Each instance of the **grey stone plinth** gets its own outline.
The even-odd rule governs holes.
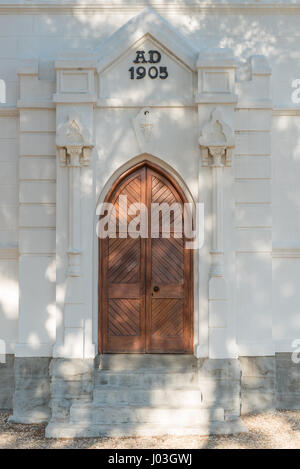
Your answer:
[[[240,361],[242,373],[241,380],[241,414],[258,413],[275,409],[276,405],[276,391],[275,387],[276,375],[276,371],[275,356],[271,357],[240,357]]]
[[[51,361],[50,369],[51,387],[51,399],[50,403],[51,411],[51,422],[69,422],[70,408],[74,402],[90,402],[92,398],[94,378],[94,360],[90,359],[85,360],[79,359],[66,359],[56,358]]]
[[[276,405],[278,409],[287,410],[300,409],[300,363],[295,363],[293,362],[291,353],[278,353],[276,356]]]
[[[192,356],[168,355],[110,355],[99,357],[95,360],[32,358],[16,358],[15,363],[15,378],[13,372],[13,356],[9,357],[6,364],[0,366],[1,388],[0,399],[5,409],[11,406],[11,396],[15,381],[14,410],[11,422],[31,423],[47,421],[46,437],[148,436],[171,434],[176,435],[195,434],[199,435],[236,433],[247,431],[240,418],[241,414],[264,412],[274,409],[300,409],[300,365],[293,362],[291,354],[284,353],[271,357],[242,357],[238,360],[197,359]]]
[[[51,401],[52,417],[46,429],[46,437],[145,436],[150,436],[170,434],[177,435],[195,434],[202,435],[221,433],[235,433],[247,430],[240,420],[240,364],[238,360],[197,360],[194,356],[182,355],[116,355],[99,356],[95,361],[95,371],[89,362],[58,360],[53,360],[51,366]]]
[[[0,410],[11,410],[13,407],[13,397],[15,384],[14,365],[14,355],[6,355],[4,363],[0,363]]]
[[[240,381],[241,373],[241,369],[239,360],[235,359],[200,359],[197,361],[198,373],[200,377],[206,378],[206,377],[218,379],[222,379],[232,381]]]
[[[109,425],[72,424],[49,424],[46,429],[46,438],[60,438],[113,437],[125,437],[140,436],[145,437],[169,435],[175,435],[179,436],[188,435],[197,435],[202,436],[206,435],[221,434],[225,435],[249,432],[240,418],[234,421],[225,422],[211,422],[208,424],[203,424],[188,426],[179,425],[173,426],[169,424],[163,425],[142,423],[138,425],[127,424]]]
[[[159,370],[166,372],[185,372],[188,370],[192,370],[197,368],[197,359],[192,355],[152,354],[108,354],[96,358],[96,368],[103,370],[107,370],[119,372],[129,371],[144,370],[149,371],[150,369]]]
[[[28,357],[24,358],[15,358],[15,389],[13,401],[13,414],[9,420],[14,423],[39,423],[48,421],[50,416],[49,399],[50,401],[50,391],[49,368],[50,359],[46,357]]]

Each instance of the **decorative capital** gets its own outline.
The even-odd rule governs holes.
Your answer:
[[[75,167],[82,166],[88,166],[90,153],[94,145],[92,137],[89,130],[83,126],[80,114],[76,111],[72,110],[67,121],[58,126],[57,132],[56,143],[59,150],[61,166],[71,166]]]
[[[213,111],[209,122],[205,124],[202,130],[202,134],[199,139],[199,144],[201,149],[203,166],[231,166],[232,160],[232,150],[234,146],[234,134],[230,126],[223,121],[221,108],[215,108]]]

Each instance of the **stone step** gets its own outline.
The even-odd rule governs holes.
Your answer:
[[[188,426],[203,425],[207,425],[211,422],[224,422],[224,409],[220,408],[202,409],[185,409],[163,408],[136,407],[100,406],[92,404],[73,404],[70,410],[70,421],[74,423],[83,424],[100,425],[140,424],[143,423],[160,425],[164,425],[169,428],[173,426],[179,426],[183,427]]]
[[[126,437],[145,436],[150,437],[154,436],[173,435],[181,436],[186,435],[194,435],[201,436],[213,434],[233,434],[247,432],[247,428],[239,418],[235,420],[220,422],[211,422],[208,424],[204,424],[185,426],[181,426],[179,422],[174,426],[159,424],[122,424],[114,425],[92,424],[94,425],[71,423],[67,424],[63,423],[48,424],[46,428],[46,438],[60,438],[101,437]]]
[[[196,372],[192,372],[180,373],[176,372],[172,373],[162,372],[154,372],[152,369],[146,373],[141,372],[137,373],[131,372],[125,372],[97,371],[95,374],[95,387],[104,387],[120,387],[124,386],[147,389],[145,388],[169,387],[167,388],[193,387],[197,386],[198,377]]]
[[[141,371],[150,371],[150,369],[160,370],[170,372],[183,372],[190,371],[197,368],[197,360],[194,355],[166,354],[105,354],[97,357],[95,365],[97,369],[116,371],[127,371],[131,370],[136,372]]]
[[[197,391],[197,394],[202,396],[203,407],[220,407],[225,405],[236,408],[240,407],[240,390],[234,381],[225,380],[205,379],[199,378],[196,373],[192,372],[184,374],[178,373],[122,373],[103,371],[101,372],[96,372],[94,394],[105,400],[105,390],[111,394],[111,400],[123,401],[127,399],[128,392],[133,392],[138,403],[145,398],[148,405],[150,401],[150,396],[155,396],[159,394],[154,392],[155,390],[168,391],[171,399],[175,391]],[[118,392],[121,388],[125,397],[123,398]],[[130,396],[127,401],[132,402],[132,398]],[[112,391],[117,391],[117,398],[115,393]]]
[[[94,401],[95,405],[105,405],[112,406],[116,405],[121,406],[136,406],[165,407],[167,402],[167,407],[178,408],[196,408],[203,407],[203,399],[202,392],[198,389],[148,389],[148,390],[125,387],[126,388],[104,388],[103,386],[94,390]]]

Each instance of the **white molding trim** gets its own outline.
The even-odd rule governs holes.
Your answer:
[[[270,250],[254,250],[256,249],[250,250],[251,249],[247,250],[246,249],[244,250],[235,250],[236,254],[266,254],[271,255],[272,253],[272,251]]]
[[[21,0],[13,4],[9,3],[4,3],[0,5],[0,14],[12,14],[16,13],[31,14],[49,13],[54,14],[94,14],[100,12],[138,12],[145,8],[148,4],[147,2],[136,4],[131,4],[125,0],[121,0],[108,4],[104,1],[94,4],[92,2],[88,3],[78,0],[79,1],[68,2],[63,0],[59,3],[45,4],[44,2],[34,1],[30,4]],[[185,3],[168,3],[164,4],[161,0],[154,1],[150,3],[157,11],[164,12],[197,12],[215,10],[220,10],[223,12],[229,11],[250,10],[265,10],[269,11],[276,10],[300,10],[300,3],[285,3],[269,2],[271,3],[249,2],[237,3],[225,1],[221,3],[216,2],[214,3],[206,2],[200,3],[192,1]]]
[[[24,251],[19,253],[19,256],[25,257],[54,257],[56,256],[56,252],[54,251],[50,252],[46,252],[42,251],[33,253],[34,252],[28,252]]]
[[[236,110],[243,109],[247,109],[256,110],[254,109],[263,110],[267,110],[272,111],[273,109],[273,105],[271,100],[258,100],[252,99],[254,100],[247,99],[249,100],[244,100],[240,101],[237,103]]]
[[[240,357],[259,356],[274,356],[275,354],[275,349],[274,342],[272,341],[268,341],[264,342],[248,342],[237,344],[238,350],[238,354]]]
[[[0,246],[0,259],[14,260],[18,259],[19,253],[18,247],[12,247],[2,248]]]
[[[296,349],[292,345],[295,340],[295,336],[294,338],[288,339],[286,339],[274,340],[275,346],[275,353],[291,353],[295,351]]]
[[[27,344],[21,344],[19,343],[15,345],[15,357],[52,357],[52,353],[53,345],[49,343],[49,344],[42,343],[40,344],[35,345]]]
[[[134,46],[139,41],[145,38],[151,39],[158,43],[164,49],[166,49],[187,67],[191,70],[195,70],[198,51],[195,49],[194,45],[173,27],[151,7],[147,6],[137,15],[133,17],[108,38],[100,47],[95,50],[95,55],[99,58],[97,70],[99,74],[105,70],[118,60],[124,53]]]
[[[273,245],[272,252],[272,256],[273,258],[277,258],[300,259],[300,242],[296,243],[274,243]]]
[[[54,105],[53,101],[45,100],[18,100],[17,103],[17,108],[20,109],[39,109],[37,108],[46,109],[54,109],[55,107],[55,103]],[[1,11],[0,9],[0,13],[1,15]]]
[[[300,107],[296,108],[286,106],[288,107],[274,107],[273,111],[272,112],[273,116],[300,116]]]
[[[195,108],[197,104],[193,101],[185,100],[179,100],[175,96],[173,100],[172,98],[166,100],[162,100],[153,98],[149,100],[141,102],[139,98],[138,99],[124,98],[101,98],[97,100],[96,108],[134,108],[141,109],[145,107],[149,107],[164,108],[168,107],[173,108],[189,107]]]
[[[53,96],[53,106],[56,104],[73,104],[75,105],[79,103],[96,103],[97,101],[97,96],[94,94],[89,94],[89,93],[81,95],[73,93],[74,94],[71,93],[67,95],[63,95],[56,92]]]
[[[221,104],[236,104],[238,101],[238,97],[236,94],[230,93],[199,93],[196,95],[195,102],[197,104],[216,104],[214,105]]]
[[[1,106],[0,104],[0,117],[18,117],[19,115],[19,109],[16,107]]]

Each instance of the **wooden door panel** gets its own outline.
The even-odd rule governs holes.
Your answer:
[[[163,338],[181,337],[183,335],[184,327],[184,305],[182,299],[173,298],[169,299],[163,298],[165,299],[152,299],[152,307],[151,314],[152,312],[151,323],[151,335],[156,336]]]
[[[148,184],[148,197],[152,203],[166,204],[170,205],[175,204],[182,210],[178,211],[174,210],[169,212],[170,229],[162,224],[163,217],[160,217],[160,224],[158,230],[156,225],[154,231],[152,226],[150,231],[156,236],[148,240],[147,254],[152,261],[147,271],[148,281],[147,293],[149,297],[147,304],[147,348],[149,352],[185,352],[187,347],[185,335],[187,315],[189,306],[185,299],[186,295],[185,288],[185,255],[183,231],[182,209],[183,205],[181,197],[172,184],[164,177],[150,171],[151,184]]]
[[[123,205],[118,203],[118,199],[120,195],[127,197],[127,204],[128,208],[131,204],[143,202],[144,196],[143,198],[144,182],[143,173],[135,175],[137,176],[129,178],[125,182],[120,190],[116,193],[115,202],[114,206],[115,206],[117,222],[124,223],[129,223],[134,217],[134,215],[130,215],[122,209]]]
[[[167,239],[165,238],[151,239],[152,269],[152,284],[157,284],[163,285],[183,283],[184,279],[184,254],[183,239],[175,239],[171,237]]]
[[[173,204],[177,204],[181,205],[182,202],[178,194],[175,190],[165,178],[152,173],[149,177],[151,177],[151,202],[154,204],[168,204],[171,208]],[[170,216],[167,218],[170,220],[169,229],[171,233],[176,231],[181,233],[183,220],[182,219],[182,212],[177,212],[175,208],[175,210],[170,210]],[[159,234],[165,232],[164,228],[162,224],[163,217],[160,212],[159,220],[159,224],[155,223],[156,220],[152,220],[152,233],[158,237],[159,237]]]
[[[151,203],[162,204],[183,204],[184,198],[174,183],[150,166],[144,165],[131,172],[115,185],[106,201],[114,204],[117,221],[123,222],[122,228],[116,231],[116,237],[100,241],[101,289],[101,353],[128,353],[132,352],[145,353],[192,353],[191,344],[192,325],[191,320],[191,253],[184,246],[182,210],[179,216],[177,211],[170,211],[170,228],[171,236],[162,228],[162,215],[153,230],[151,215]],[[141,202],[148,206],[148,220],[151,236],[147,239],[124,237],[123,231],[125,222],[129,223],[135,215],[128,215],[119,205],[119,195],[127,195],[127,205]]]
[[[150,351],[155,353],[160,352],[170,353],[183,352],[185,351],[184,336],[184,301],[181,299],[168,299],[152,299],[151,304],[151,334]]]
[[[140,300],[136,299],[109,299],[108,306],[108,332],[109,336],[140,336],[140,315],[141,311],[140,304]]]
[[[144,352],[144,348],[141,339],[141,332],[142,322],[141,313],[142,303],[140,300],[110,299],[108,302],[108,326],[107,335],[106,352]]]
[[[129,285],[124,283],[125,284],[110,284],[108,288],[108,298],[112,299],[117,298],[123,298],[130,299],[139,298],[141,295],[141,287],[140,283],[132,284],[130,284],[130,288],[129,289]]]
[[[149,351],[156,352],[160,350],[164,350],[164,352],[185,352],[185,307],[186,309],[185,299],[186,293],[184,287],[184,256],[185,252],[184,247],[184,239],[175,239],[171,237],[170,239],[160,238],[151,240],[151,277],[150,288],[151,302],[150,325],[151,332],[148,342]]]
[[[154,174],[151,174],[151,198],[153,203],[162,203],[164,202],[170,204],[174,203],[177,199],[173,192],[173,191],[170,186],[166,182],[164,179]]]
[[[140,263],[141,249],[141,239],[125,238],[127,239],[114,238],[116,239],[108,239],[108,280],[109,284],[133,284],[141,281]]]
[[[125,235],[122,230],[116,229],[116,237],[110,237],[102,242],[103,276],[102,286],[103,330],[103,352],[145,352],[145,297],[144,292],[145,288],[144,273],[145,243],[141,238],[134,239]],[[127,217],[127,213],[119,202],[119,196],[127,196],[127,207],[134,203],[139,203],[144,200],[145,170],[141,169],[127,178],[116,188],[109,201],[114,204],[118,229],[120,220],[123,224],[121,228],[130,221],[132,217]]]

